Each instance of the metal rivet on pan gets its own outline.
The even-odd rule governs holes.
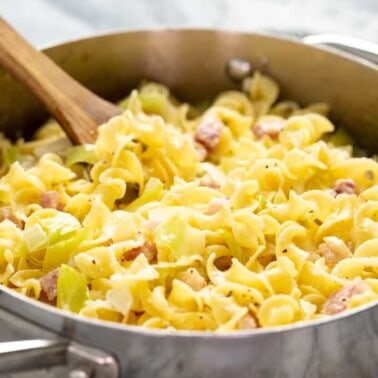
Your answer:
[[[91,376],[91,374],[84,370],[80,369],[73,369],[75,370],[71,370],[71,372],[69,374],[69,378],[90,378]]]
[[[233,80],[236,81],[240,81],[251,74],[252,70],[252,66],[250,62],[248,60],[241,58],[231,58],[227,63],[226,68],[226,72],[229,77]]]

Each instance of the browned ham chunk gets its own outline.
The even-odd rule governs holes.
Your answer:
[[[144,226],[147,232],[152,233],[156,230],[156,228],[160,225],[161,221],[155,219],[151,219],[144,222]]]
[[[24,226],[24,222],[17,217],[13,212],[11,207],[9,206],[5,206],[0,208],[0,222],[1,222],[6,219],[7,219],[12,222],[17,226],[22,229]]]
[[[49,301],[53,301],[56,298],[57,294],[57,286],[58,274],[59,270],[58,269],[54,269],[39,279],[41,285],[42,293],[43,291],[46,295]]]
[[[201,162],[206,160],[208,153],[208,151],[202,144],[195,142],[195,149],[200,161],[202,161]]]
[[[215,180],[207,174],[202,177],[201,178],[199,184],[202,186],[208,187],[214,189],[219,189],[221,188],[221,184]]]
[[[209,202],[208,207],[205,212],[206,215],[213,215],[219,211],[222,207],[228,203],[228,199],[226,198],[214,198]]]
[[[58,210],[62,210],[63,208],[62,204],[61,203],[59,194],[56,191],[52,190],[50,191],[46,191],[41,193],[40,198],[40,202],[42,207],[45,208],[49,208]]]
[[[366,291],[370,290],[370,287],[363,281],[360,278],[346,284],[343,288],[331,295],[328,299],[324,304],[321,312],[325,314],[331,315],[339,313],[347,309],[349,304],[350,299],[355,295],[364,293]]]
[[[155,244],[147,240],[144,244],[138,247],[133,248],[123,253],[122,258],[125,261],[131,261],[135,259],[139,254],[143,253],[146,257],[149,263],[151,263],[155,261],[157,253],[157,250]]]
[[[355,194],[355,184],[353,180],[349,179],[340,179],[336,181],[333,191],[334,190],[336,194],[336,195],[341,194]]]
[[[238,329],[245,329],[243,330],[250,329],[254,329],[258,327],[258,325],[256,319],[250,314],[246,314],[238,321],[237,326]]]
[[[339,260],[332,250],[324,243],[323,243],[319,245],[319,251],[322,256],[323,256],[325,261],[327,265],[331,265],[331,266],[337,263]]]
[[[206,280],[200,275],[196,269],[190,268],[184,272],[180,272],[177,277],[180,280],[184,282],[192,288],[193,290],[198,291],[206,286]]]
[[[325,261],[328,266],[334,266],[338,262],[343,259],[350,257],[353,257],[349,247],[340,239],[333,236],[329,236],[324,238],[325,243],[319,244],[319,254],[323,256]]]
[[[204,146],[207,151],[211,151],[218,145],[220,138],[221,132],[224,126],[224,125],[214,114],[209,114],[201,121],[194,135],[194,140]]]
[[[281,130],[282,130],[282,123],[277,121],[275,122],[268,122],[260,121],[255,124],[255,125],[253,129],[253,132],[256,138],[256,139],[260,139],[264,137],[264,136],[268,136],[272,139],[277,139]]]

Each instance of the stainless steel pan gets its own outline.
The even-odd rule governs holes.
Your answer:
[[[0,375],[10,371],[65,364],[69,367],[62,376],[79,377],[135,377],[142,378],[233,377],[375,377],[378,373],[378,307],[374,304],[362,310],[340,315],[325,321],[272,330],[261,330],[220,335],[186,332],[147,331],[139,328],[89,320],[61,312],[56,309],[21,296],[6,288],[0,288],[0,338],[11,342],[0,344]],[[124,96],[143,79],[152,79],[168,85],[176,96],[184,100],[198,100],[212,97],[219,91],[232,88],[236,85],[226,73],[225,67],[232,58],[239,58],[249,61],[253,68],[262,70],[278,80],[282,89],[282,97],[296,100],[303,104],[318,101],[327,101],[332,107],[331,119],[347,127],[359,144],[370,152],[378,152],[378,84],[377,47],[372,44],[364,45],[337,39],[322,40],[350,51],[346,53],[329,48],[313,47],[299,41],[265,35],[196,30],[181,31],[155,31],[123,33],[96,37],[65,44],[46,50],[49,55],[80,81],[104,97],[115,100]],[[47,117],[36,100],[4,72],[0,70],[0,128],[10,136],[29,135]],[[372,61],[351,55],[349,52],[357,53]],[[307,38],[307,43],[319,43],[316,39]],[[23,339],[29,339],[28,344],[14,342]]]

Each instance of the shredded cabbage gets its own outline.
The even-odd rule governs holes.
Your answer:
[[[155,178],[151,178],[147,183],[144,189],[142,194],[136,199],[128,205],[126,209],[129,211],[135,211],[144,205],[153,201],[160,199],[163,193],[164,185],[160,180]]]
[[[80,163],[93,164],[96,162],[95,149],[93,145],[91,145],[85,144],[87,145],[74,146],[69,148],[67,152],[67,155],[65,163],[69,167],[75,164]]]
[[[86,280],[84,275],[73,268],[63,263],[59,269],[57,284],[57,306],[62,309],[71,311],[77,313],[83,308],[85,302],[88,298],[88,290]]]

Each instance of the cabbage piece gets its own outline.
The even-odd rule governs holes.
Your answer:
[[[21,257],[25,258],[26,257],[28,253],[28,249],[26,244],[25,241],[22,241],[22,242],[15,246],[13,253],[14,257]]]
[[[328,142],[332,143],[336,146],[341,146],[352,145],[355,143],[350,135],[344,128],[340,127],[330,134],[325,136],[324,139]]]
[[[85,303],[88,298],[88,292],[87,283],[85,278],[83,274],[79,272],[75,269],[67,265],[63,264],[60,268],[59,271],[57,283],[57,307],[66,310],[77,313],[81,310]]]
[[[30,216],[27,221],[23,233],[23,241],[20,246],[15,251],[16,255],[25,257],[34,264],[38,266],[43,266],[44,271],[49,271],[63,263],[67,262],[74,250],[87,236],[87,232],[82,227],[79,221],[70,214],[51,209],[43,209],[37,211]]]
[[[57,212],[50,217],[48,217],[39,219],[39,223],[49,236],[49,243],[50,245],[58,242],[65,238],[70,236],[74,232],[81,228],[80,222],[76,218],[71,215],[67,213],[55,211]]]
[[[155,114],[164,115],[166,103],[167,101],[163,95],[159,93],[140,93],[138,97],[141,103],[143,111],[146,113],[151,114]]]
[[[67,263],[71,256],[75,254],[75,248],[83,241],[87,238],[89,231],[83,228],[73,233],[70,237],[59,242],[48,246],[46,250],[45,256],[43,262],[43,270],[46,272],[50,271],[64,263]]]
[[[142,194],[139,198],[136,199],[127,206],[126,210],[131,211],[135,211],[140,207],[146,204],[155,200],[159,200],[161,196],[162,192],[164,188],[164,184],[158,179],[156,178],[151,178],[147,183]]]
[[[23,149],[34,155],[38,159],[42,158],[46,154],[50,153],[52,150],[56,154],[60,156],[64,156],[68,148],[72,146],[66,135],[59,136],[55,135],[45,139],[35,140],[27,143],[23,145]]]
[[[3,161],[8,168],[12,163],[13,163],[18,160],[19,156],[19,151],[18,147],[10,145],[2,149],[2,155]]]
[[[85,145],[75,146],[68,149],[67,153],[66,162],[66,166],[69,167],[75,164],[80,163],[94,164],[97,161],[95,153],[95,145],[86,144]]]
[[[241,247],[236,240],[232,232],[226,230],[220,229],[216,231],[222,236],[226,243],[233,257],[237,258],[239,261],[243,262],[242,259],[242,249]]]
[[[155,241],[158,251],[158,259],[160,260],[161,255],[163,261],[169,259],[169,255],[173,255],[177,259],[182,256],[187,254],[189,245],[186,241],[186,229],[188,226],[181,216],[176,215],[172,217],[161,226],[159,228],[155,236]]]
[[[24,230],[23,237],[24,235],[24,241],[26,245],[28,251],[31,252],[39,250],[43,248],[47,245],[49,238],[47,234],[38,223],[29,228]]]
[[[178,260],[180,257],[185,256],[198,255],[202,253],[205,246],[205,237],[202,231],[188,225],[188,224],[178,213],[170,218],[157,229],[154,240],[158,250],[158,261],[167,261]]]

